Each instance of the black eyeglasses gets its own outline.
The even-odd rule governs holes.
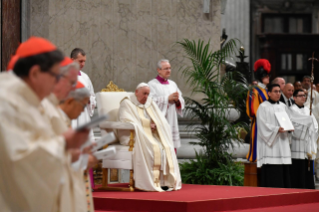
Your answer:
[[[297,97],[302,97],[306,98],[306,95],[297,95]]]
[[[80,101],[78,101],[76,102],[80,103],[83,108],[84,110],[86,106],[88,106]]]
[[[75,81],[72,81],[69,79],[68,78],[66,75],[62,74],[61,77],[62,77],[68,80],[68,81],[71,85],[74,89],[75,88],[77,84],[77,81],[73,82]]]
[[[163,70],[167,70],[165,71],[170,70],[171,70],[171,67],[168,67],[164,69],[160,69]]]
[[[63,75],[61,74],[57,74],[53,72],[51,70],[49,71],[45,72],[56,78],[57,83]]]

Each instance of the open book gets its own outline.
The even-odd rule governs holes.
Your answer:
[[[96,145],[92,147],[94,148],[91,149],[92,152],[94,152],[106,145],[114,141],[115,139],[114,133],[112,132],[108,133],[107,135],[105,135],[96,141],[95,140]]]
[[[288,114],[284,111],[280,112],[275,112],[275,114],[276,118],[279,123],[280,127],[281,127],[285,130],[283,131],[293,131],[294,129],[294,127],[289,117],[288,118]]]
[[[112,156],[116,153],[116,150],[114,146],[110,146],[112,147],[109,147],[105,149],[98,151],[92,154],[98,159],[96,160],[102,160],[108,158]]]
[[[97,126],[99,125],[99,123],[107,119],[108,117],[107,115],[103,115],[101,116],[100,116],[91,120],[91,121],[85,124],[79,126],[74,130],[79,131],[86,129],[92,129]]]

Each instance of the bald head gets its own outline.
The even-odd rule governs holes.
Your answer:
[[[285,80],[282,78],[280,77],[275,78],[272,82],[272,84],[279,84],[280,88],[280,89],[282,92],[285,86]]]
[[[283,93],[288,99],[291,98],[294,92],[294,86],[290,83],[288,83],[284,86]]]

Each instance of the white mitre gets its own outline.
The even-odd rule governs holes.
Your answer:
[[[143,83],[138,84],[136,88],[136,90],[143,87],[148,87],[150,86],[146,83],[142,82]]]

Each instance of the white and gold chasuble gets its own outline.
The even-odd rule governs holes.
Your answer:
[[[13,73],[0,73],[0,115],[1,119],[0,124],[0,171],[1,175],[0,180],[0,195],[10,211],[50,211],[54,212],[59,210],[59,203],[60,188],[64,181],[63,172],[63,166],[65,159],[65,141],[63,137],[55,134],[44,115],[44,111],[40,109],[41,104],[39,99],[30,87]],[[0,206],[0,211],[5,211],[2,204]]]
[[[128,122],[134,125],[135,131],[135,141],[133,153],[133,163],[135,187],[141,190],[152,191],[163,191],[160,186],[167,186],[172,190],[176,190],[181,189],[181,181],[179,168],[174,148],[170,127],[164,116],[149,96],[147,102],[143,105],[138,102],[134,93],[132,95],[123,99],[120,104],[119,115],[119,120],[123,122]],[[152,120],[155,123],[157,130],[153,133],[150,126]]]

